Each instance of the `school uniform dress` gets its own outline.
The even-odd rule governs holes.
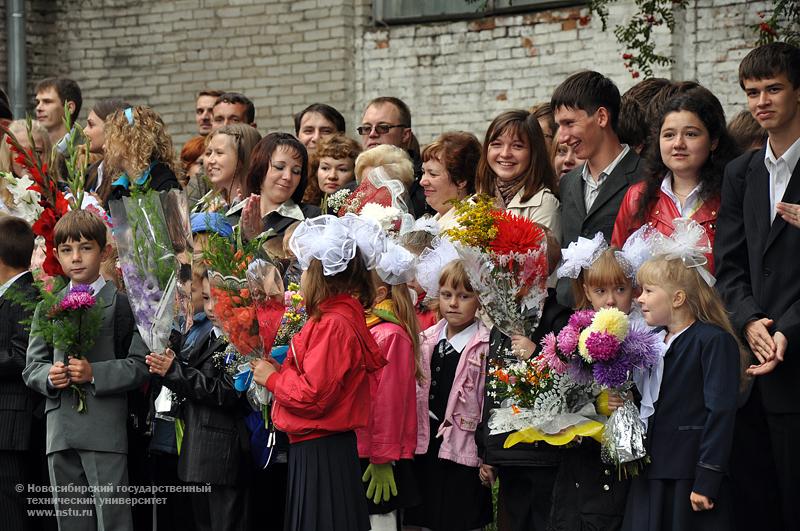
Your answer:
[[[489,332],[481,322],[477,321],[448,340],[446,336],[447,322],[442,320],[422,333],[421,353],[424,375],[417,387],[417,407],[418,431],[415,465],[416,478],[420,486],[421,504],[405,511],[404,525],[422,527],[434,530],[463,531],[481,528],[492,521],[491,490],[480,483],[479,472],[480,460],[474,434],[482,415]]]
[[[281,370],[267,378],[266,386],[274,395],[272,415],[275,426],[289,435],[287,503],[285,530],[290,531],[363,531],[369,529],[369,518],[361,478],[355,429],[368,425],[370,398],[368,374],[381,368],[386,362],[365,323],[363,307],[351,295],[337,295],[319,303],[320,317],[310,319],[299,333],[294,336]]]
[[[671,339],[664,357],[664,367],[660,390],[654,413],[649,419],[646,444],[651,461],[643,473],[632,481],[623,527],[624,531],[700,531],[729,530],[733,528],[730,482],[727,476],[735,418],[739,377],[739,349],[734,337],[715,325],[697,321]],[[689,502],[692,491],[708,497],[716,504],[712,510],[695,512]]]
[[[541,441],[533,443],[520,443],[508,448],[502,447],[509,433],[490,435],[487,423],[493,408],[499,407],[499,403],[487,394],[484,400],[484,415],[476,434],[480,455],[485,463],[497,467],[500,484],[498,498],[498,529],[504,531],[538,531],[547,529],[552,509],[552,495],[557,472],[564,450]],[[550,289],[537,327],[525,333],[537,346],[535,357],[541,350],[541,339],[549,332],[558,333],[567,323],[572,311],[556,302],[555,290]],[[490,333],[488,365],[497,357],[507,355],[511,350],[511,339],[494,327]]]

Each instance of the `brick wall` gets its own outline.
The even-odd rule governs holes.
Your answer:
[[[164,118],[178,145],[194,133],[193,108],[195,92],[206,87],[241,91],[255,100],[259,130],[292,130],[291,115],[316,100],[336,106],[345,116],[352,135],[365,102],[376,95],[398,95],[411,105],[416,135],[425,144],[443,130],[466,129],[482,136],[491,118],[504,109],[525,107],[548,98],[553,89],[567,74],[588,67],[612,76],[623,91],[635,82],[623,67],[619,49],[611,31],[601,32],[598,19],[583,26],[579,20],[587,11],[578,7],[473,20],[381,27],[371,25],[371,0],[32,0],[27,3],[29,84],[54,73],[76,78],[83,90],[86,110],[99,98],[114,96],[153,106]],[[743,100],[735,78],[739,60],[754,43],[751,27],[765,3],[736,0],[697,0],[679,18],[676,34],[660,33],[658,42],[677,59],[676,64],[655,74],[680,79],[697,79],[719,94],[729,114],[741,108]],[[610,7],[613,24],[633,10],[633,0],[623,0]],[[0,81],[5,81],[5,66],[1,66]]]

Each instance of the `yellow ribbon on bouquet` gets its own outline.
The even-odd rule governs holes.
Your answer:
[[[504,443],[504,448],[509,448],[519,443],[533,443],[539,441],[543,441],[554,446],[559,446],[567,444],[579,436],[584,437],[590,437],[602,443],[602,435],[604,428],[604,424],[596,421],[587,419],[586,421],[565,429],[555,434],[547,434],[539,430],[532,427],[527,428],[514,432],[507,437]]]

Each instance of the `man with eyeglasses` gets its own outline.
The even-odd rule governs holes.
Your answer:
[[[368,103],[357,131],[361,137],[362,145],[365,151],[379,145],[389,144],[405,149],[409,154],[414,164],[415,172],[415,179],[409,190],[414,215],[418,217],[425,213],[428,207],[425,201],[424,192],[418,183],[422,173],[419,146],[413,134],[411,127],[411,113],[406,103],[395,97],[376,97]]]

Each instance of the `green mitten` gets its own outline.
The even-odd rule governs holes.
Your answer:
[[[372,500],[376,505],[382,501],[386,502],[393,496],[398,495],[391,462],[385,464],[369,464],[362,477],[362,482],[369,482],[366,493],[367,498]]]

